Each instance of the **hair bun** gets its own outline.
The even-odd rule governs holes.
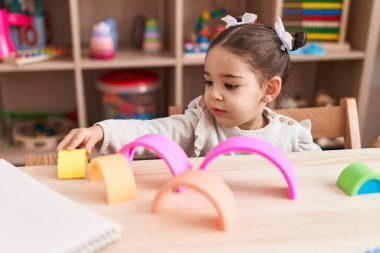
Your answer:
[[[304,32],[296,32],[293,37],[293,47],[291,51],[297,50],[298,49],[302,47],[306,44],[307,40],[307,34]]]

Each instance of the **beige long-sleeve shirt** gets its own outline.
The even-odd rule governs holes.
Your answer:
[[[263,113],[269,123],[264,127],[257,130],[243,130],[238,127],[225,127],[218,124],[213,116],[205,107],[203,97],[201,96],[191,101],[184,114],[150,120],[107,120],[96,123],[104,129],[104,139],[99,151],[104,154],[117,152],[124,145],[143,135],[155,133],[165,135],[174,141],[182,147],[189,157],[205,156],[208,152],[212,148],[222,141],[234,136],[248,136],[260,138],[269,142],[285,152],[312,151],[318,151],[322,149],[314,143],[311,133],[311,124],[309,120],[298,122],[286,116],[275,113],[266,107]]]

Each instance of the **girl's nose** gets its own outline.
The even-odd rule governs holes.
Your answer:
[[[221,92],[218,88],[214,86],[213,88],[212,86],[211,94],[211,98],[217,100],[222,100],[223,98],[223,96]]]

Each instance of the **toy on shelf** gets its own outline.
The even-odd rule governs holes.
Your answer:
[[[133,47],[138,49],[141,50],[143,45],[144,37],[145,23],[146,25],[145,17],[141,15],[139,15],[134,18],[130,39],[131,37],[131,43]]]
[[[41,15],[43,11],[42,0],[5,0],[4,6],[13,13],[19,13],[31,15]]]
[[[166,207],[169,203],[168,198],[170,197],[172,190],[178,187],[183,186],[194,189],[203,194],[209,199],[217,211],[219,218],[218,224],[221,230],[229,231],[237,219],[238,213],[236,201],[233,193],[226,183],[218,177],[208,172],[196,170],[189,170],[169,180],[157,193],[153,201],[151,209],[153,213],[157,213]]]
[[[103,21],[92,27],[92,32],[90,40],[90,57],[94,59],[105,60],[111,59],[114,58],[115,53],[115,49],[114,45],[115,45],[112,32],[110,25]]]
[[[48,151],[55,150],[56,146],[67,133],[71,129],[75,127],[75,125],[73,121],[63,118],[48,118],[43,120],[35,120],[21,121],[15,122],[12,131],[12,136],[15,143],[16,144],[27,150],[34,151]]]
[[[372,193],[380,193],[380,173],[375,171],[364,163],[352,163],[345,168],[341,173],[338,178],[337,182],[337,186],[349,196],[353,196]]]
[[[162,48],[162,43],[160,38],[160,34],[157,21],[156,19],[151,18],[146,21],[144,34],[143,51],[146,53],[157,53],[161,52]]]
[[[332,138],[323,137],[315,140],[316,143],[324,149],[337,149],[339,148],[344,147],[344,137],[340,137]],[[316,93],[315,100],[315,106],[318,107],[328,107],[333,106],[337,104],[337,99],[336,99],[326,92],[322,90],[318,90]]]
[[[158,77],[154,72],[143,70],[132,69],[130,70],[124,70],[114,71],[106,73],[100,77],[98,88],[103,92],[103,109],[105,118],[124,119],[152,119],[158,117],[158,97],[159,81]]]
[[[348,1],[343,0],[325,1],[302,1],[284,0],[282,14],[283,21],[287,31],[291,33],[299,31],[304,31],[307,35],[308,41],[321,43],[323,46],[314,47],[303,50],[296,50],[299,52],[291,52],[291,54],[309,54],[320,55],[324,53],[323,48],[328,48],[334,51],[346,51],[350,49],[349,44],[345,42],[345,36],[347,28]]]
[[[315,106],[320,107],[328,107],[333,106],[337,104],[337,100],[329,94],[326,92],[322,90],[318,90],[316,93],[315,100]]]
[[[211,33],[207,24],[211,20],[215,19],[219,19],[227,14],[227,10],[223,8],[222,9],[210,11],[203,11],[199,17],[196,24],[195,33],[190,36],[191,38],[186,41],[184,45],[184,51],[186,55],[194,54],[203,53],[207,52],[210,43],[219,33],[225,29],[224,26],[218,25],[215,29],[214,33]]]
[[[8,57],[4,58],[4,62],[12,64],[18,66],[36,63],[46,61],[51,59],[56,58],[62,57],[67,55],[72,51],[69,47],[65,45],[52,45],[47,47],[17,51],[9,55]]]
[[[294,51],[289,51],[287,52],[291,55],[325,55],[325,49],[322,47],[316,42],[311,42],[306,45],[305,46]]]
[[[12,53],[15,52],[15,48],[10,35],[10,27],[11,25],[18,26],[30,26],[32,23],[32,19],[28,16],[20,14],[12,14],[3,9],[0,9],[0,60],[8,56]]]
[[[23,50],[46,47],[46,35],[49,34],[49,27],[48,23],[49,19],[46,19],[43,12],[43,5],[42,0],[5,0],[6,3],[4,4],[7,10],[12,13],[16,13],[30,16],[32,20],[32,24],[29,26],[10,26],[10,34],[14,45],[16,50]]]
[[[110,28],[110,29],[113,41],[114,46],[114,50],[117,50],[118,46],[118,33],[116,23],[113,18],[106,18],[103,20]]]
[[[281,98],[280,98],[276,105],[276,108],[282,109],[285,108],[298,108],[307,107],[307,103],[308,104],[306,99],[301,97],[302,96],[297,96],[294,98],[289,96],[285,96]]]

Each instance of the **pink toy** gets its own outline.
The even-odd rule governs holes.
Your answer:
[[[111,31],[111,27],[105,22],[101,22],[93,26],[90,41],[90,57],[94,59],[102,60],[106,60],[114,58],[115,53],[114,42]]]
[[[154,134],[149,134],[141,137],[125,145],[120,149],[119,153],[123,154],[129,161],[131,163],[133,160],[134,152],[137,146],[142,146],[149,149],[154,151],[158,156],[164,160],[169,167],[171,172],[174,176],[183,172],[187,170],[191,169],[191,165],[186,154],[181,147],[170,139],[162,135]]]
[[[250,137],[232,137],[220,143],[211,150],[209,151],[204,160],[200,166],[200,170],[204,170],[210,161],[214,158],[222,154],[232,151],[248,152],[252,153],[256,153],[266,158],[272,162],[275,166],[279,168],[285,178],[288,185],[289,199],[295,199],[295,187],[296,183],[295,174],[292,166],[290,162],[284,154],[278,149],[274,146],[268,142],[256,138]]]
[[[220,179],[212,174],[197,170],[189,170],[171,179],[159,190],[154,199],[152,205],[152,212],[155,213],[165,208],[165,204],[169,202],[166,199],[170,196],[171,190],[181,186],[186,186],[196,190],[205,195],[213,204],[219,215],[219,225],[222,230],[229,230],[237,217],[237,206],[235,198],[229,187]]]
[[[4,59],[2,58],[9,56],[11,53],[15,52],[15,49],[10,35],[9,28],[10,25],[21,26],[28,26],[32,25],[32,19],[29,17],[25,15],[19,14],[11,14],[6,11],[7,10],[1,9],[0,10],[0,59]]]

